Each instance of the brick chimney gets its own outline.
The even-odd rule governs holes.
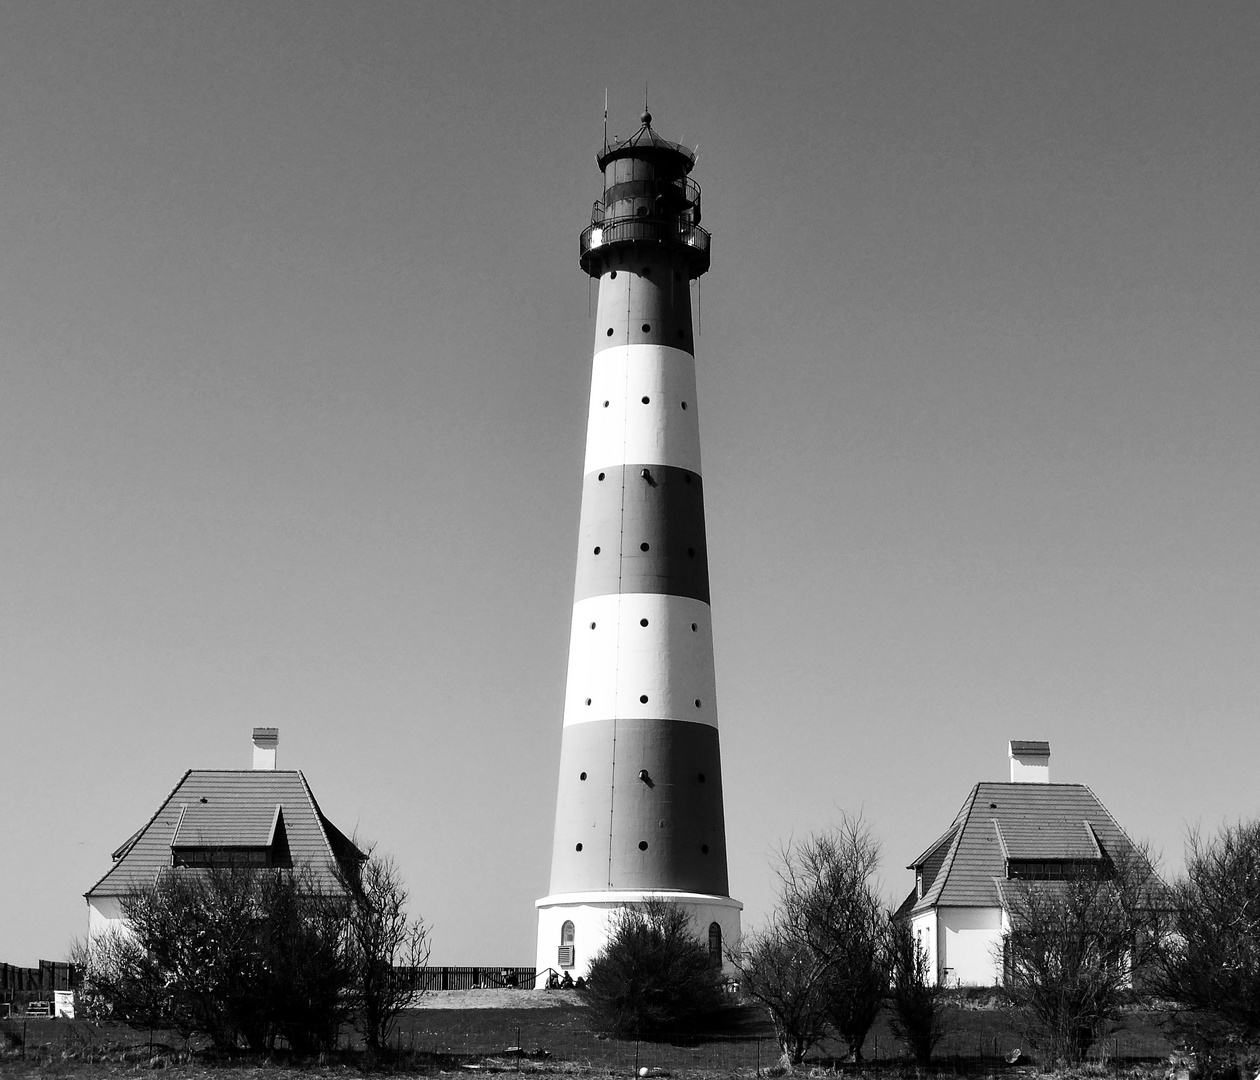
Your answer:
[[[1009,744],[1010,772],[1010,782],[1015,783],[1049,783],[1050,745],[1048,741],[1011,740]]]
[[[278,728],[272,727],[255,727],[252,734],[253,746],[253,770],[276,770],[276,764],[278,741]]]

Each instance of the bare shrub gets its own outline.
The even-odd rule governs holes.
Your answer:
[[[860,1060],[864,1042],[888,991],[888,963],[885,942],[887,918],[874,881],[880,849],[861,817],[844,817],[837,828],[785,845],[778,860],[779,898],[769,927],[759,935],[750,935],[747,943],[735,956],[747,993],[766,1005],[774,1019],[785,1069],[799,1064],[828,1028],[845,1041],[854,1060]]]
[[[1196,832],[1188,838],[1185,872],[1171,888],[1171,929],[1161,952],[1156,983],[1159,994],[1178,1003],[1177,1025],[1183,1035],[1197,1046],[1200,1061],[1210,1071],[1217,1058],[1235,1059],[1260,1044],[1260,821],[1224,826],[1216,836],[1206,840]]]
[[[928,1068],[934,1048],[948,1031],[945,991],[932,977],[930,959],[907,922],[890,920],[887,941],[890,975],[890,1001],[892,1008],[890,1023],[893,1033],[907,1043],[919,1068]]]
[[[1030,1021],[1030,1038],[1045,1056],[1048,1064],[1079,1065],[1094,1042],[1118,1019],[1120,1007],[1131,997],[1135,979],[1143,978],[1151,955],[1162,934],[1164,900],[1161,884],[1144,849],[1119,853],[1095,869],[1061,881],[1004,881],[1003,892],[1010,929],[1003,942],[1006,987],[1014,1004],[1026,1008]]]
[[[665,900],[653,899],[620,909],[613,916],[610,935],[604,948],[592,959],[588,979],[588,1005],[593,1025],[616,1036],[684,1031],[717,1013],[722,1003],[722,972],[698,937],[686,910]]]
[[[369,846],[367,859],[350,870],[338,870],[339,877],[350,896],[347,932],[349,980],[348,984],[356,1025],[371,1052],[378,1055],[387,1044],[399,1015],[424,989],[423,975],[430,953],[429,929],[419,917],[412,918],[407,911],[409,896],[393,858],[378,854]]]
[[[739,967],[743,992],[763,1005],[770,1015],[782,1057],[781,1068],[790,1070],[803,1061],[806,1054],[824,1038],[828,1027],[826,1003],[821,984],[827,970],[826,964],[818,959],[806,943],[787,931],[781,923],[773,921],[764,931],[745,935],[738,950],[732,951],[731,960]]]
[[[887,917],[875,883],[880,848],[862,818],[845,816],[834,830],[810,836],[801,844],[785,846],[779,870],[781,885],[780,908],[786,930],[810,949],[823,971],[820,987],[830,1027],[845,1041],[854,1060],[861,1060],[861,1048],[888,991],[888,970],[884,942]]]

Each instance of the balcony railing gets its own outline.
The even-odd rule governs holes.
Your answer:
[[[599,268],[592,269],[592,262],[597,260],[600,249],[627,242],[658,242],[680,245],[691,252],[691,273],[696,276],[709,268],[710,234],[704,228],[675,217],[627,216],[594,222],[583,231],[580,238],[580,264],[587,272],[598,276]]]

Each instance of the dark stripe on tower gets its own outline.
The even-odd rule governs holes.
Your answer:
[[[690,285],[683,258],[622,248],[613,253],[611,272],[606,271],[600,280],[595,350],[610,345],[641,344],[662,344],[694,353],[690,299]]]
[[[711,726],[672,719],[619,719],[572,724],[564,729],[552,870],[553,890],[651,889],[660,887],[727,896],[728,884],[718,731]],[[615,799],[616,820],[610,837],[610,799]],[[613,763],[614,729],[618,759]]]
[[[581,510],[580,538],[574,602],[594,596],[622,593],[655,593],[687,597],[709,603],[709,592],[702,481],[697,472],[668,466],[631,464],[604,468],[585,476]]]

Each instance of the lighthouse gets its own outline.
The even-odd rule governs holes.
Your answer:
[[[567,680],[549,895],[538,900],[537,968],[583,975],[607,939],[610,919],[618,909],[656,899],[681,906],[718,963],[725,946],[738,942],[742,904],[729,897],[691,304],[691,283],[710,267],[710,236],[701,226],[701,189],[691,177],[695,154],[657,135],[646,110],[634,136],[605,145],[597,157],[604,190],[580,239],[580,267],[599,284]]]

